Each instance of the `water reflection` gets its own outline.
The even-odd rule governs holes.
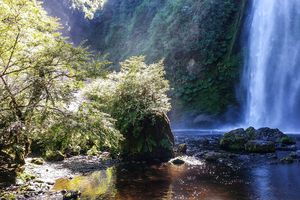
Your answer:
[[[257,195],[257,199],[281,199],[298,200],[300,195],[300,164],[298,163],[288,165],[271,165],[253,169],[251,172],[252,181],[253,193]]]
[[[72,190],[80,190],[82,193],[82,199],[106,199],[129,200],[159,200],[180,199],[227,200],[237,199],[242,200],[254,199],[271,200],[282,199],[295,200],[299,199],[300,193],[300,163],[288,165],[281,164],[275,165],[263,165],[259,167],[234,171],[230,168],[223,165],[209,164],[191,157],[185,157],[186,164],[179,166],[168,163],[158,165],[134,164],[121,164],[117,166],[93,173],[89,175],[76,177],[72,180],[66,179],[58,179],[53,189],[58,191],[63,189]]]
[[[82,197],[88,199],[96,199],[100,197],[105,197],[109,198],[114,197],[115,191],[115,179],[116,179],[115,175],[114,168],[108,168],[108,169],[96,172],[93,173],[87,176],[80,176],[73,178],[75,179],[70,180],[66,178],[64,179],[58,179],[55,184],[53,188],[53,190],[59,191],[64,189],[69,190],[77,190],[82,192]]]
[[[94,173],[88,176],[83,176],[77,177],[72,180],[62,179],[58,180],[54,186],[54,190],[60,190],[64,189],[73,190],[78,190],[82,191],[82,199],[106,199],[131,200],[143,199],[141,200],[154,199],[212,199],[216,200],[220,199],[224,200],[239,199],[248,199],[247,191],[247,187],[241,175],[226,168],[218,166],[204,164],[202,165],[185,165],[177,166],[167,163],[168,164],[154,165],[150,166],[133,164],[127,165],[121,165],[102,171]]]

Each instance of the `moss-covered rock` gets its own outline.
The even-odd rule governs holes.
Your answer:
[[[278,129],[273,129],[265,127],[265,128],[256,129],[252,127],[250,127],[245,130],[243,129],[236,129],[224,134],[220,141],[220,147],[226,150],[237,151],[244,151],[262,153],[270,152],[274,152],[276,148],[282,147],[282,144],[294,144],[292,139],[286,135]]]
[[[273,129],[266,127],[262,128],[261,128],[257,130],[256,129],[255,138],[255,139],[262,140],[277,142],[279,142],[281,139],[282,138],[286,136],[285,134],[278,129]]]
[[[142,125],[142,129],[138,135],[128,135],[125,140],[123,151],[123,157],[126,159],[142,160],[153,161],[166,161],[174,157],[174,153],[173,149],[174,145],[174,137],[170,127],[170,121],[165,113],[154,113],[143,120]]]
[[[254,127],[250,127],[245,130],[245,131],[248,136],[250,139],[254,139],[256,136],[256,129]]]
[[[271,141],[257,140],[249,140],[245,145],[245,149],[247,152],[260,153],[268,153],[275,152],[275,143]]]
[[[224,149],[228,150],[237,151],[244,150],[244,146],[247,142],[249,139],[249,137],[244,129],[236,129],[224,134],[220,141],[220,146]]]

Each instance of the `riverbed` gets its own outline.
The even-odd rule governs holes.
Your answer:
[[[181,165],[176,165],[170,162],[159,164],[149,164],[141,162],[125,162],[113,160],[105,160],[94,158],[81,156],[71,158],[59,163],[46,163],[41,166],[27,165],[27,171],[39,175],[41,180],[50,184],[49,191],[28,197],[27,199],[62,199],[61,191],[81,191],[81,199],[95,199],[142,200],[179,199],[230,200],[236,199],[241,200],[251,200],[255,199],[262,200],[279,200],[283,199],[294,200],[298,200],[300,195],[300,165],[299,158],[290,163],[284,163],[279,160],[292,151],[280,151],[270,154],[240,154],[223,152],[224,156],[215,160],[211,159],[204,159],[205,155],[220,151],[214,145],[218,140],[219,134],[214,133],[200,134],[192,134],[177,134],[176,139],[178,143],[184,142],[189,145],[187,155],[179,157],[186,163]],[[297,147],[299,147],[300,135],[292,135],[297,141]]]

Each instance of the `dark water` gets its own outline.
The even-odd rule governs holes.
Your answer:
[[[149,165],[139,163],[123,164],[101,171],[95,172],[90,175],[77,177],[72,180],[62,179],[58,180],[54,187],[55,190],[68,189],[78,190],[82,191],[82,199],[105,199],[134,200],[138,199],[147,200],[174,199],[235,200],[251,200],[255,199],[268,200],[300,200],[300,163],[298,162],[291,164],[262,165],[255,167],[244,168],[236,171],[231,168],[198,160],[192,157],[185,157],[187,164],[176,166],[170,163],[149,166]]]

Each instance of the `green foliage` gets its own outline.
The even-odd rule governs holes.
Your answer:
[[[72,109],[72,102],[76,102],[80,88],[86,79],[106,75],[108,62],[99,62],[99,59],[93,58],[86,48],[71,46],[59,32],[60,26],[56,19],[48,16],[41,6],[41,2],[34,0],[2,0],[0,4],[0,129],[0,171],[12,171],[25,163],[24,159],[29,150],[30,143],[29,138],[33,139],[34,143],[39,145],[46,154],[59,150],[63,151],[67,149],[79,147],[87,149],[95,145],[100,149],[106,148],[116,152],[122,137],[114,127],[114,121],[109,115],[105,114],[94,108],[92,103],[88,104],[83,102],[79,103],[76,109]]]
[[[146,55],[146,61],[152,63],[164,58],[168,78],[174,91],[172,93],[177,106],[174,109],[189,111],[194,110],[214,114],[219,114],[224,112],[228,105],[236,104],[234,87],[238,81],[239,69],[241,64],[239,55],[235,53],[235,48],[239,33],[241,22],[246,1],[226,0],[178,0],[154,1],[144,0],[140,1],[120,0],[116,0],[106,4],[100,12],[102,18],[97,18],[95,25],[91,30],[93,30],[89,39],[91,45],[102,52],[109,53],[109,58],[116,63],[131,56],[138,55]]]
[[[106,79],[101,79],[97,80],[88,87],[86,94],[89,100],[95,103],[95,107],[104,112],[110,113],[113,118],[116,119],[116,127],[123,134],[125,138],[133,137],[138,139],[142,129],[142,124],[145,119],[154,113],[159,112],[167,113],[170,109],[169,97],[168,99],[167,94],[169,90],[169,86],[168,82],[165,78],[165,74],[163,62],[161,61],[155,64],[147,65],[144,61],[144,57],[140,56],[141,57],[133,57],[121,63],[121,71],[119,72],[110,74]],[[146,140],[142,139],[137,146],[137,151],[150,151],[157,145],[150,136]],[[148,149],[144,149],[145,145]]]
[[[32,134],[32,138],[40,143],[40,146],[44,146],[45,150],[50,150],[52,151],[58,149],[65,152],[74,148],[79,147],[83,152],[87,152],[91,148],[97,148],[97,150],[108,150],[112,153],[118,153],[119,151],[120,143],[123,138],[119,131],[115,127],[115,120],[110,117],[110,115],[104,113],[98,110],[96,106],[97,102],[82,102],[78,109],[69,113],[64,115],[55,116],[48,120],[47,126]],[[42,133],[41,130],[45,130]]]
[[[98,10],[102,7],[103,3],[107,0],[70,0],[71,4],[72,2],[72,7],[78,9],[82,10],[85,14],[85,16],[86,18],[93,19],[96,12]]]
[[[75,48],[68,44],[58,31],[60,27],[56,20],[46,15],[39,2],[32,0],[3,0],[0,3],[0,92],[0,134],[1,139],[0,144],[1,156],[8,157],[10,163],[24,164],[24,156],[28,153],[29,147],[28,140],[29,134],[36,128],[35,119],[36,115],[41,116],[39,124],[46,120],[48,111],[55,113],[64,112],[65,106],[70,100],[77,86],[75,79],[78,67],[87,61],[88,53],[82,48]]]

